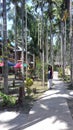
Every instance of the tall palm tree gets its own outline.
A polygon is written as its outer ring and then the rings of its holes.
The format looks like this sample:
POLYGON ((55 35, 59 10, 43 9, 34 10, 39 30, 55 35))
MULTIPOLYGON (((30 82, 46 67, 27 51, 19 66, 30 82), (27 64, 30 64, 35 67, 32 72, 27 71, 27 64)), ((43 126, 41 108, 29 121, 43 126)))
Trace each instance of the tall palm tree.
MULTIPOLYGON (((60 4, 62 1, 63 0, 57 1, 59 0, 43 0, 43 8, 44 12, 43 10, 44 13, 46 9, 47 14, 46 12, 47 17, 47 21, 48 19, 50 23, 50 44, 51 52, 50 50, 51 54, 50 53, 51 61, 52 65, 53 63, 53 43, 52 38, 53 40, 53 34, 52 36, 53 32, 53 19, 58 16, 59 16, 58 12, 59 14, 59 11, 56 11, 59 9, 60 5, 60 4), (58 6, 58 4, 59 4, 59 5, 58 6), (58 9, 57 10, 57 8, 58 8, 58 9)), ((35 1, 37 0, 33 0, 33 1, 35 5, 36 10, 37 8, 41 8, 42 2, 42 0, 38 1, 40 0, 35 1)))
MULTIPOLYGON (((66 34, 67 36, 67 27, 66 29, 67 24, 68 12, 69 0, 63 0, 61 7, 61 32, 62 36, 61 34, 62 38, 62 53, 63 67, 63 79, 65 77, 65 73, 66 63, 67 59, 66 61, 67 52, 66 54, 67 49, 66 51, 67 47, 66 49, 67 44, 67 40, 65 39, 67 39, 66 34)), ((71 27, 71 24, 70 25, 71 27)))
POLYGON ((41 21, 42 26, 41 29, 42 27, 41 31, 42 29, 41 38, 41 43, 42 57, 42 70, 43 76, 42 74, 43 78, 42 76, 43 82, 43 87, 44 85, 44 17, 43 13, 44 9, 43 11, 44 4, 44 0, 38 1, 37 2, 33 0, 33 1, 36 5, 35 7, 36 11, 38 7, 39 8, 41 9, 41 15, 42 23, 41 21))
POLYGON ((15 2, 15 63, 17 63, 17 51, 16 53, 17 45, 17 2, 15 2))
POLYGON ((24 88, 25 90, 24 85, 24 40, 25 42, 24 35, 24 16, 25 4, 25 0, 22 0, 21 4, 22 2, 22 9, 21 7, 22 11, 22 83, 19 89, 19 100, 18 98, 19 103, 23 103, 24 95, 24 88))
POLYGON ((4 92, 7 93, 8 93, 8 62, 6 61, 8 61, 7 48, 7 22, 6 9, 6 0, 3 0, 3 51, 4 55, 3 53, 4 58, 3 56, 4 62, 4 92))
POLYGON ((72 16, 73 18, 72 9, 73 8, 72 5, 73 5, 71 0, 70 1, 70 52, 71 64, 71 83, 73 86, 73 30, 72 29, 73 25, 72 16))
MULTIPOLYGON (((56 33, 56 30, 55 30, 55 32, 54 32, 54 26, 58 26, 57 20, 58 21, 59 11, 58 10, 60 8, 58 7, 57 0, 55 1, 54 0, 51 0, 49 1, 47 0, 47 3, 48 3, 47 15, 48 15, 47 17, 48 17, 50 24, 50 63, 51 63, 52 67, 54 66, 54 50, 53 50, 54 48, 53 48, 53 34, 56 33), (56 23, 53 22, 56 21, 56 23), (55 19, 57 19, 55 20, 55 19)), ((56 29, 56 28, 55 29, 56 29)))

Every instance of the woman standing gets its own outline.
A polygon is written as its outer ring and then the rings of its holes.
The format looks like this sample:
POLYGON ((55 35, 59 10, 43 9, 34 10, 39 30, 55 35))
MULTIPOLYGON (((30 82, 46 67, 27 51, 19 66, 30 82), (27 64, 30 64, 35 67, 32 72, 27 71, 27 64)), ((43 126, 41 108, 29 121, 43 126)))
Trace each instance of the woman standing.
POLYGON ((52 66, 48 66, 48 89, 51 89, 52 87, 52 79, 53 77, 52 66))

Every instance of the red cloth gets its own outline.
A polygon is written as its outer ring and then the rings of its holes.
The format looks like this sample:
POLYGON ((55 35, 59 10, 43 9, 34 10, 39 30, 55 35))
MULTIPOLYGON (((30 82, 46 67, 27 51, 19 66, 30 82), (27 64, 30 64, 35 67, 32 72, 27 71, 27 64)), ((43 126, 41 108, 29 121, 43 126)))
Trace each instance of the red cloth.
POLYGON ((21 63, 17 63, 14 67, 15 68, 21 68, 22 67, 21 63))
POLYGON ((2 61, 0 64, 0 67, 3 67, 4 65, 4 63, 2 61))

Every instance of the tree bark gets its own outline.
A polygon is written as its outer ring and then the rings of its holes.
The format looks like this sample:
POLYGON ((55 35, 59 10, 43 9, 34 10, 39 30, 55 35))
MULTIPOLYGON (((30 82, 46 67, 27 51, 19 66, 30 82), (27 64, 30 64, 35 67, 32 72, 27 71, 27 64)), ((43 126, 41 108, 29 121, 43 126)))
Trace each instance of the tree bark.
POLYGON ((8 91, 8 61, 7 48, 7 23, 6 10, 6 0, 3 0, 3 51, 4 55, 3 53, 4 57, 3 56, 4 64, 4 91, 7 95, 8 91))
POLYGON ((24 83, 24 16, 25 4, 25 0, 22 0, 22 9, 21 7, 22 11, 22 71, 21 69, 22 73, 22 83, 19 89, 19 96, 18 101, 19 103, 23 103, 24 99, 24 90, 25 92, 24 83))
POLYGON ((48 26, 47 24, 46 33, 46 62, 48 65, 48 26))
POLYGON ((72 17, 73 19, 72 8, 73 10, 72 4, 72 0, 70 0, 70 54, 71 66, 71 83, 73 87, 73 22, 72 17))
POLYGON ((65 76, 65 51, 64 47, 65 49, 64 40, 64 23, 65 22, 61 21, 61 28, 62 40, 62 52, 63 64, 63 79, 65 76))
POLYGON ((42 67, 43 79, 43 88, 45 84, 44 80, 45 81, 44 68, 44 24, 43 11, 43 0, 42 1, 41 9, 42 13, 42 67))

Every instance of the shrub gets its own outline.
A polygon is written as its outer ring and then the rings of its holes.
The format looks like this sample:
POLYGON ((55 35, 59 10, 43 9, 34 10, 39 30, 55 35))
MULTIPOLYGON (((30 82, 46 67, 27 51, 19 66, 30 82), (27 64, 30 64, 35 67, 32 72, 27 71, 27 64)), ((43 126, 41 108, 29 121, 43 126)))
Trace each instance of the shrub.
MULTIPOLYGON (((41 61, 38 61, 36 64, 36 75, 37 75, 39 79, 43 79, 43 73, 42 75, 43 71, 43 66, 41 61)), ((47 81, 47 76, 48 68, 48 64, 46 62, 44 65, 44 71, 45 81, 47 81)))
POLYGON ((42 79, 42 63, 41 62, 37 62, 36 65, 36 74, 39 79, 42 79))
POLYGON ((31 86, 33 83, 33 79, 29 78, 27 78, 26 81, 26 86, 31 86))
POLYGON ((27 94, 30 95, 32 91, 30 87, 31 86, 33 85, 33 80, 34 79, 28 78, 26 80, 25 86, 26 84, 27 94))
POLYGON ((59 77, 63 77, 63 73, 62 68, 59 68, 59 77))
POLYGON ((70 81, 70 76, 66 75, 65 74, 64 81, 68 81, 66 82, 70 81))
POLYGON ((5 94, 1 92, 0 91, 0 96, 1 96, 3 100, 2 105, 5 106, 11 106, 15 105, 16 102, 15 98, 9 95, 5 94))
POLYGON ((53 66, 54 71, 58 71, 59 70, 59 66, 58 65, 54 65, 54 68, 53 66))

